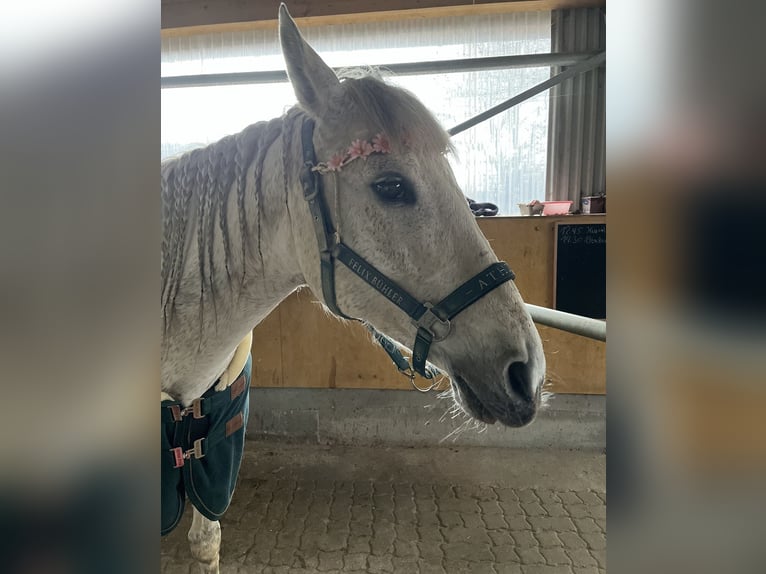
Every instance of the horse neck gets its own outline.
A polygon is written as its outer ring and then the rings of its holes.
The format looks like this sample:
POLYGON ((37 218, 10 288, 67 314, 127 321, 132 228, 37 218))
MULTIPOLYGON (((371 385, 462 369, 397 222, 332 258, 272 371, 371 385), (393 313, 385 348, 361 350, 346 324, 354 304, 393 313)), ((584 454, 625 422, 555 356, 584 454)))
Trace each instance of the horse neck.
POLYGON ((197 281, 197 285, 206 295, 200 300, 206 308, 229 310, 230 315, 242 317, 244 321, 255 324, 261 321, 276 304, 304 282, 296 256, 287 201, 290 179, 285 173, 298 173, 300 162, 287 146, 291 146, 292 114, 288 116, 248 127, 235 137, 234 170, 229 175, 233 187, 224 206, 227 212, 228 255, 222 232, 214 226, 206 231, 197 224, 195 239, 199 242, 199 233, 207 233, 207 242, 212 239, 213 263, 206 262, 205 248, 200 247, 187 269, 197 281), (205 272, 214 276, 205 280, 205 272), (204 262, 200 267, 200 255, 204 262))
MULTIPOLYGON (((297 257, 288 203, 288 195, 293 193, 301 165, 300 155, 293 148, 301 143, 295 141, 295 111, 285 117, 271 122, 279 126, 279 136, 267 144, 268 148, 255 153, 256 159, 248 171, 250 179, 244 205, 245 219, 248 224, 245 243, 248 247, 243 260, 243 280, 239 296, 240 311, 257 324, 283 299, 293 291, 305 283, 297 257)), ((229 208, 238 214, 241 207, 232 203, 229 208)))
MULTIPOLYGON (((203 193, 193 196, 191 202, 197 209, 190 211, 194 231, 188 237, 187 256, 177 292, 172 302, 172 313, 163 342, 163 389, 180 400, 199 396, 225 369, 231 354, 241 339, 288 295, 305 283, 296 254, 287 196, 294 193, 301 165, 299 136, 295 137, 296 112, 291 112, 287 117, 251 127, 213 149, 207 150, 217 157, 228 151, 237 167, 218 176, 224 185, 231 183, 231 192, 218 210, 226 210, 228 248, 217 222, 205 224, 200 215, 205 213, 203 193)), ((198 182, 206 178, 197 175, 198 182)))

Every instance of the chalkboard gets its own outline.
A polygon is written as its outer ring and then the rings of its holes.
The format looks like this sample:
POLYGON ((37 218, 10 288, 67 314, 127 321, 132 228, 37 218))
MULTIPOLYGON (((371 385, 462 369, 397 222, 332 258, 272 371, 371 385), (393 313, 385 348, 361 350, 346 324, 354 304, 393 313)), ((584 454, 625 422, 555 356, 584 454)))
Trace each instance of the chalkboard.
POLYGON ((555 227, 556 239, 555 244, 554 303, 555 309, 597 319, 606 319, 606 223, 557 223, 555 227))

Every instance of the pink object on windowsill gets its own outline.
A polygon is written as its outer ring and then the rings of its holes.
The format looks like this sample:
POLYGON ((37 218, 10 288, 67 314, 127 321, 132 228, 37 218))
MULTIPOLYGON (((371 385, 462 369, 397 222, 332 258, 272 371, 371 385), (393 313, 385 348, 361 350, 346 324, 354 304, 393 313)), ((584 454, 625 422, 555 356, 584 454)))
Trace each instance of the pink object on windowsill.
POLYGON ((573 202, 571 201, 543 201, 543 215, 563 215, 568 214, 570 209, 573 202))

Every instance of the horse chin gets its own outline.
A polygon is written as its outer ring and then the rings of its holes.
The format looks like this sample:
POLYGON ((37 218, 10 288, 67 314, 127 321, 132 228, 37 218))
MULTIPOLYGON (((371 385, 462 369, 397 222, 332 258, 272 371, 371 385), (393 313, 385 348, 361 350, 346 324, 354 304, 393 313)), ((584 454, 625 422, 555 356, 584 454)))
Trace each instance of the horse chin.
POLYGON ((484 406, 462 377, 456 376, 453 380, 453 388, 455 400, 464 412, 473 418, 488 424, 493 424, 498 420, 484 406))
POLYGON ((487 424, 493 424, 499 421, 502 425, 514 428, 518 428, 526 426, 532 422, 536 416, 540 400, 540 392, 530 401, 512 400, 506 397, 501 401, 497 401, 486 392, 482 393, 482 399, 479 395, 463 377, 458 375, 453 378, 453 390, 456 401, 463 411, 471 417, 487 424))

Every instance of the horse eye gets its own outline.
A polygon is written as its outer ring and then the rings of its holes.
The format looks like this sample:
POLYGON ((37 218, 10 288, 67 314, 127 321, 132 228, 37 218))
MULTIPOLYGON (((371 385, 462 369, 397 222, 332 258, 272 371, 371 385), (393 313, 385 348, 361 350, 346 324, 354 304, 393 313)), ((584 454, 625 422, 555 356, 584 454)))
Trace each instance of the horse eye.
POLYGON ((394 203, 410 203, 414 202, 414 194, 408 181, 400 176, 387 175, 376 180, 371 185, 372 190, 382 199, 387 202, 394 203))

